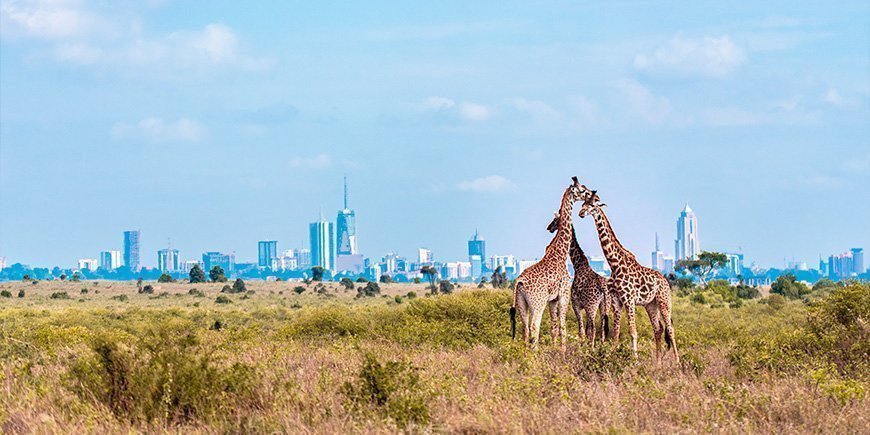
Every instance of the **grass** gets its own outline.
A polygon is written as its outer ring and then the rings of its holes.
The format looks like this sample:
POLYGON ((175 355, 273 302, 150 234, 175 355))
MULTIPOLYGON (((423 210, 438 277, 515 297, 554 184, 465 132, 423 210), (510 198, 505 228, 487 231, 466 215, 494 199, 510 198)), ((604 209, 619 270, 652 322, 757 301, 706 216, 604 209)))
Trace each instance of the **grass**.
POLYGON ((380 284, 381 295, 357 298, 358 291, 336 283, 310 284, 298 295, 296 282, 248 282, 246 294, 226 296, 232 303, 217 303, 222 284, 153 283, 154 294, 138 294, 134 282, 66 283, 0 283, 0 288, 14 294, 26 288, 26 297, 1 298, 0 323, 0 429, 4 433, 37 432, 234 432, 542 432, 868 432, 868 286, 853 286, 813 302, 781 301, 772 305, 755 299, 735 308, 694 303, 688 298, 674 298, 674 321, 683 363, 677 366, 669 355, 660 367, 654 363, 651 327, 639 311, 640 355, 636 363, 626 347, 591 346, 579 341, 573 317, 569 325, 570 350, 562 355, 545 336, 538 352, 510 340, 508 315, 510 292, 461 286, 452 295, 410 297, 429 293, 423 284, 380 284), (81 299, 50 297, 65 292, 81 299), (83 284, 93 291, 81 294, 83 284))

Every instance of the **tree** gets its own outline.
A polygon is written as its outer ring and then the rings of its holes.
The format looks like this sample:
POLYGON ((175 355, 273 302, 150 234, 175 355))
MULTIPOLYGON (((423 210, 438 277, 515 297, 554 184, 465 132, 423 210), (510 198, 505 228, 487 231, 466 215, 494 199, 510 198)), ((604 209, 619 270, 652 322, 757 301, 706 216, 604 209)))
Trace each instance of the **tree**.
POLYGON ((175 280, 171 275, 164 273, 162 273, 158 280, 159 283, 170 283, 175 282, 175 280))
POLYGON ((72 277, 71 280, 72 282, 76 282, 80 281, 81 277, 79 273, 78 272, 74 272, 72 277))
POLYGON ((311 268, 312 276, 312 280, 316 282, 319 282, 323 280, 324 272, 324 268, 320 266, 315 266, 311 268))
POLYGON ((143 280, 140 276, 137 281, 137 287, 138 293, 142 293, 143 291, 143 280))
POLYGON ((234 283, 232 287, 233 291, 233 293, 242 293, 247 291, 246 286, 244 282, 241 278, 237 278, 234 283))
POLYGON ((354 288, 354 284, 352 280, 350 278, 346 277, 342 277, 340 280, 340 284, 345 287, 346 290, 351 290, 354 288))
POLYGON ((706 285, 706 277, 715 270, 721 268, 727 264, 727 256, 723 253, 703 251, 696 259, 683 259, 678 262, 676 268, 679 270, 686 270, 698 277, 702 285, 706 285))
POLYGON ((390 275, 384 274, 382 276, 381 274, 379 281, 382 283, 391 283, 392 281, 392 279, 390 275))
POLYGON ((190 271, 189 276, 189 283, 202 283, 206 280, 204 272, 197 263, 196 263, 190 271))
POLYGON ((501 266, 498 266, 493 272, 491 276, 491 281, 493 288, 503 288, 507 287, 509 283, 506 276, 506 271, 503 271, 501 266))
POLYGON ((212 282, 227 282, 227 278, 226 278, 224 270, 219 266, 214 266, 209 273, 209 277, 212 282))
POLYGON ((453 292, 455 287, 453 283, 452 283, 448 280, 442 280, 439 284, 439 289, 442 294, 449 294, 453 292))
POLYGON ((429 282, 431 289, 434 293, 436 288, 435 283, 437 276, 437 270, 432 266, 427 265, 421 268, 420 272, 429 282))
POLYGON ((778 277, 771 285, 770 293, 782 295, 784 297, 790 299, 797 299, 812 292, 806 285, 801 282, 797 281, 795 275, 791 274, 786 274, 778 277))
POLYGON ((61 281, 65 281, 67 277, 68 276, 64 273, 61 273, 60 278, 61 281))

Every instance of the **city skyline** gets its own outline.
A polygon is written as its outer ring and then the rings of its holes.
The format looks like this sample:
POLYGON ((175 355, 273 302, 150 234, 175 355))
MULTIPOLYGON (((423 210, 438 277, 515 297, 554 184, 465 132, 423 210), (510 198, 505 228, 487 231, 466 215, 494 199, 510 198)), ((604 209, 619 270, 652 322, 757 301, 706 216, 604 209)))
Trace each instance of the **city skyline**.
MULTIPOLYGON (((372 4, 358 5, 275 3, 253 9, 234 2, 211 2, 207 7, 189 2, 45 2, 21 0, 0 8, 0 256, 13 263, 69 265, 107 249, 120 250, 117 233, 141 227, 140 261, 151 266, 169 236, 182 255, 219 249, 253 259, 255 240, 280 240, 282 247, 304 247, 314 209, 341 210, 342 174, 353 180, 352 206, 360 253, 412 252, 424 245, 438 257, 467 260, 465 240, 476 227, 487 237, 487 252, 539 258, 550 237, 544 230, 571 175, 598 190, 621 242, 646 263, 657 231, 668 251, 673 240, 673 215, 687 200, 703 218, 703 247, 728 252, 745 251, 747 260, 773 266, 790 257, 815 265, 818 256, 870 244, 870 149, 870 79, 870 5, 864 0, 829 4, 779 1, 748 3, 524 3, 372 4), (28 17, 73 17, 51 25, 28 17)), ((581 245, 593 256, 601 255, 591 226, 575 220, 581 245)))

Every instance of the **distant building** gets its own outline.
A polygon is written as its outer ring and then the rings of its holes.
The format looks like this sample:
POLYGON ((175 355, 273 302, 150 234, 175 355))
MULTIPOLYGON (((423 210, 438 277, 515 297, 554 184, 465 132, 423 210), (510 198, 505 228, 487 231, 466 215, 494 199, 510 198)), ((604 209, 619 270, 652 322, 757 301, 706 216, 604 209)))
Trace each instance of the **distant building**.
POLYGON ((864 263, 863 248, 852 248, 851 251, 852 255, 853 271, 854 273, 859 275, 864 273, 865 269, 864 267, 864 263))
POLYGON ((698 235, 698 221, 696 215, 687 203, 683 211, 681 212, 677 222, 677 238, 675 242, 675 257, 677 261, 685 259, 695 259, 700 253, 700 245, 698 235))
POLYGON ((167 248, 165 249, 158 250, 158 269, 162 272, 173 272, 180 269, 180 264, 179 251, 176 249, 167 248))
POLYGON ((397 257, 395 253, 390 252, 386 254, 383 258, 383 273, 389 274, 391 275, 396 273, 397 269, 397 257))
POLYGON ((349 272, 355 274, 360 274, 364 272, 364 257, 359 254, 354 255, 336 255, 336 271, 341 272, 349 272))
POLYGON ((472 278, 472 272, 473 266, 471 262, 457 262, 457 279, 463 280, 464 279, 468 279, 472 278))
POLYGON ((122 265, 121 252, 119 251, 102 251, 99 258, 100 260, 100 268, 108 271, 114 270, 118 268, 122 265))
POLYGON ((805 271, 809 270, 809 268, 806 262, 800 261, 792 261, 787 263, 787 269, 798 271, 805 271))
POLYGON ((277 260, 277 241, 258 241, 258 267, 263 268, 272 268, 277 260))
POLYGON ((78 259, 78 269, 82 270, 93 271, 97 270, 98 265, 98 261, 95 259, 78 259))
POLYGON ((667 274, 675 272, 675 261, 673 256, 665 255, 663 258, 663 267, 661 271, 663 274, 667 274))
POLYGON ((295 270, 299 268, 297 254, 293 249, 289 249, 284 251, 280 257, 276 260, 276 264, 273 265, 272 269, 275 270, 287 271, 288 270, 295 270))
POLYGON ((432 251, 426 248, 418 248, 418 263, 421 265, 425 265, 431 263, 433 260, 432 251))
POLYGON ((310 223, 311 266, 318 266, 331 271, 335 268, 336 247, 335 238, 335 226, 333 223, 326 221, 321 217, 319 221, 310 223))
POLYGON ((517 275, 521 274, 524 270, 533 265, 539 261, 536 259, 534 260, 519 260, 517 263, 517 275))
POLYGON ((188 260, 181 263, 180 267, 179 272, 188 273, 193 269, 193 267, 198 265, 201 269, 205 270, 203 262, 198 260, 188 260))
POLYGON ((220 266, 224 271, 226 275, 229 275, 235 271, 235 257, 234 253, 226 254, 219 252, 211 251, 203 254, 202 259, 203 269, 206 274, 216 266, 220 266))
POLYGON ((132 271, 137 272, 141 269, 140 256, 140 231, 138 230, 124 231, 124 265, 132 271))
POLYGON ((472 255, 469 257, 469 261, 471 264, 471 276, 475 281, 479 279, 483 274, 483 261, 481 255, 472 255))
POLYGON ((743 253, 726 253, 727 263, 725 267, 729 275, 735 277, 742 274, 744 257, 743 253))
POLYGON ((449 262, 442 265, 441 278, 449 280, 455 280, 459 279, 459 264, 456 262, 449 262))
POLYGON ((508 278, 512 278, 516 276, 517 272, 517 263, 515 257, 512 255, 501 255, 497 256, 490 256, 490 268, 494 271, 501 267, 501 270, 505 273, 508 278))
POLYGON ((1 271, 6 268, 6 257, 4 256, 0 256, 0 271, 1 271))
POLYGON ((659 239, 658 233, 656 231, 655 236, 655 249, 652 253, 651 264, 651 268, 659 271, 663 271, 664 265, 664 253, 660 250, 659 239))
POLYGON ((486 247, 485 240, 479 237, 477 230, 476 230, 472 238, 468 242, 468 254, 469 258, 474 255, 478 255, 482 259, 486 258, 486 247))
POLYGON ((296 252, 297 266, 298 270, 304 270, 312 268, 312 254, 310 249, 301 248, 296 252))
POLYGON ((355 255, 359 254, 357 243, 357 239, 355 221, 355 211, 348 208, 348 199, 347 178, 344 176, 344 188, 343 209, 338 212, 336 223, 337 239, 337 255, 355 255))

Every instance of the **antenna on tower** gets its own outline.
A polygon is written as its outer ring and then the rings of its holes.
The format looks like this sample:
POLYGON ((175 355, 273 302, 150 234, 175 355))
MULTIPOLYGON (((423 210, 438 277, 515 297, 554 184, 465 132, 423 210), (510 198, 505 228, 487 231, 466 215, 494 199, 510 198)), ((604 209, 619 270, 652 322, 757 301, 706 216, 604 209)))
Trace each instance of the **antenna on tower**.
POLYGON ((348 209, 348 197, 347 180, 346 173, 344 176, 344 209, 348 209))

